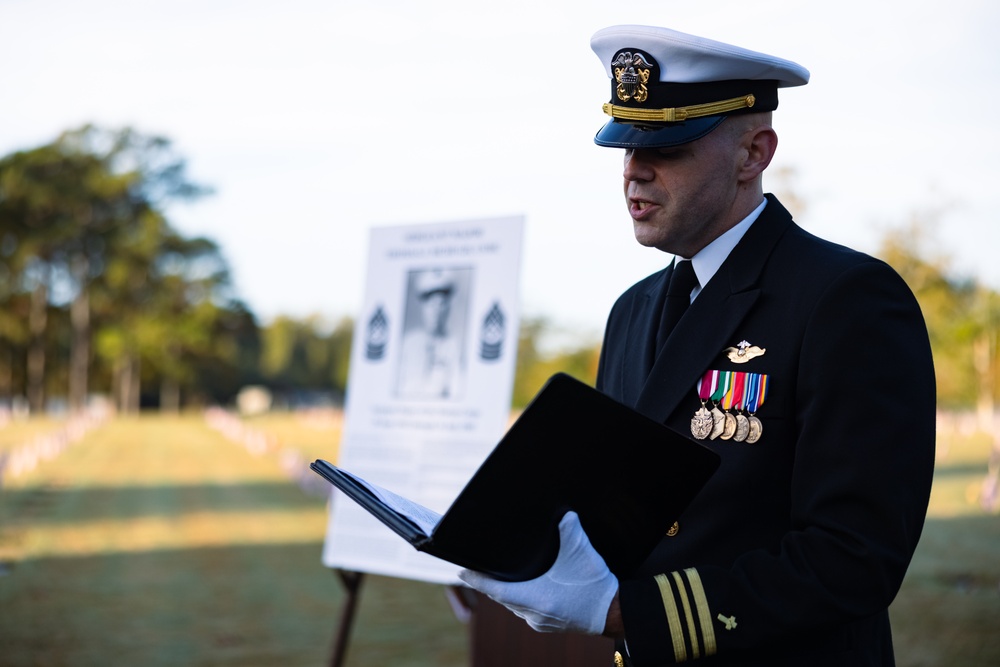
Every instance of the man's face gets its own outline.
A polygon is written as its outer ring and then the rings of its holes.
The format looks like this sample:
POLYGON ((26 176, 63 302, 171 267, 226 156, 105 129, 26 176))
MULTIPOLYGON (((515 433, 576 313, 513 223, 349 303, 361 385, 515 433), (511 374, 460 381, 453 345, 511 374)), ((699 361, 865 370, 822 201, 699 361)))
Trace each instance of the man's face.
POLYGON ((435 335, 442 336, 447 335, 447 323, 450 311, 451 296, 449 291, 438 290, 422 296, 421 301, 422 317, 426 330, 435 335))
POLYGON ((635 237, 643 245, 689 258, 740 220, 733 218, 733 207, 738 191, 737 173, 741 155, 745 156, 736 139, 724 124, 702 139, 676 147, 657 149, 628 149, 624 158, 624 192, 633 224, 635 237))

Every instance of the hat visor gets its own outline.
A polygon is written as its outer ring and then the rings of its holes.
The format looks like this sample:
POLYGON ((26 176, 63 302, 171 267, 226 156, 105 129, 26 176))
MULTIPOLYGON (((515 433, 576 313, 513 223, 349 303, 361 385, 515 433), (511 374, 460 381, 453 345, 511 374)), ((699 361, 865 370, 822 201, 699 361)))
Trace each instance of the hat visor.
POLYGON ((622 148, 662 148, 680 145, 694 141, 707 135, 722 123, 726 116, 718 115, 696 118, 681 122, 667 123, 632 123, 611 119, 596 135, 594 140, 599 146, 622 148))

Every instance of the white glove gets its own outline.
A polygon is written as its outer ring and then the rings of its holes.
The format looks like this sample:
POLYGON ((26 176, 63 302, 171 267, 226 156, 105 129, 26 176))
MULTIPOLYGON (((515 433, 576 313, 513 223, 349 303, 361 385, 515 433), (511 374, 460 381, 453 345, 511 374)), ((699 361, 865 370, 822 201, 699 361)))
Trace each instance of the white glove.
POLYGON ((618 582, 601 557, 592 546, 575 512, 568 512, 559 523, 560 546, 557 558, 547 573, 535 579, 522 582, 504 582, 475 571, 463 570, 458 575, 466 584, 502 604, 524 620, 534 629, 541 632, 572 631, 595 635, 604 631, 608 609, 618 589, 618 582))

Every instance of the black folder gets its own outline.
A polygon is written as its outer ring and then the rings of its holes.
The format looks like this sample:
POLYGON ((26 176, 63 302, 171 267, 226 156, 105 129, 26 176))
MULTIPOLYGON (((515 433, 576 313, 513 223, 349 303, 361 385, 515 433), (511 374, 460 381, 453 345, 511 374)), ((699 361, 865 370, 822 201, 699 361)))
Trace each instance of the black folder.
POLYGON ((385 503, 356 478, 324 460, 314 461, 312 468, 416 548, 441 559, 509 581, 531 580, 547 571, 556 558, 559 544, 558 523, 567 510, 576 511, 592 544, 616 576, 623 578, 640 566, 720 464, 718 455, 702 444, 651 419, 561 372, 552 377, 532 400, 429 533, 385 503))

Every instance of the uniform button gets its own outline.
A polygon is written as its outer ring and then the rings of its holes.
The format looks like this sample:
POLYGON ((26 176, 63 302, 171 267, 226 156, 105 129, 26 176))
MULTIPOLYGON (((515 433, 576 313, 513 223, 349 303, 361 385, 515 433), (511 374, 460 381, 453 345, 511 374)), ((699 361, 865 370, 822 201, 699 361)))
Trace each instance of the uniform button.
POLYGON ((615 650, 614 657, 614 667, 625 667, 624 659, 621 653, 615 650))
POLYGON ((675 521, 666 533, 666 537, 673 537, 677 535, 679 531, 679 523, 675 521))

